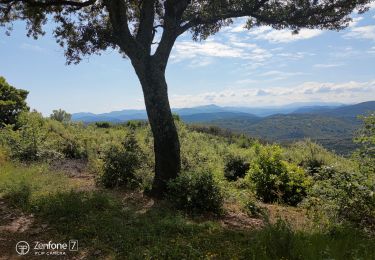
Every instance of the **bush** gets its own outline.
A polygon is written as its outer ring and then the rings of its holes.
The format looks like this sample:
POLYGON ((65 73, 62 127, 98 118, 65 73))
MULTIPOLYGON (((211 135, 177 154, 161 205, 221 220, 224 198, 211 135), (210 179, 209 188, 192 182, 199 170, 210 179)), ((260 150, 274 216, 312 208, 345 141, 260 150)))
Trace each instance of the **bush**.
POLYGON ((239 178, 243 178, 246 174, 250 167, 250 163, 244 161, 246 160, 240 157, 231 155, 227 157, 227 158, 224 170, 224 175, 227 180, 231 181, 235 181, 239 178))
POLYGON ((88 155, 87 152, 87 151, 83 145, 79 142, 83 140, 79 140, 72 138, 64 138, 63 142, 61 146, 61 151, 64 155, 66 158, 75 159, 86 159, 88 155))
POLYGON ((267 203, 278 201, 291 205, 297 205, 306 195, 306 190, 309 184, 309 179, 301 168, 283 161, 281 159, 281 148, 277 146, 272 146, 260 149, 259 156, 249 170, 249 177, 255 187, 255 191, 258 198, 267 203))
POLYGON ((186 172, 181 174, 175 179, 169 182, 168 187, 168 199, 176 208, 184 211, 190 214, 194 214, 211 213, 218 214, 222 213, 223 201, 223 196, 218 184, 214 180, 212 176, 209 172, 197 173, 190 173, 186 172))
POLYGON ((284 150, 284 154, 283 158, 287 161, 297 165, 305 169, 306 173, 311 176, 313 176, 318 173, 322 167, 330 165, 334 165, 338 166, 342 169, 352 169, 357 167, 355 163, 333 153, 327 150, 318 144, 312 141, 307 139, 308 140, 299 141, 289 146, 284 150))
POLYGON ((129 186, 133 187, 139 184, 139 180, 135 177, 135 173, 137 169, 141 166, 143 159, 143 154, 135 138, 134 133, 130 133, 126 138, 121 147, 116 146, 112 146, 105 152, 104 157, 103 174, 99 177, 99 182, 107 188, 112 188, 116 186, 129 186))
POLYGON ((359 227, 364 227, 375 232, 375 183, 365 174, 358 172, 350 172, 340 171, 332 167, 323 167, 319 173, 319 178, 317 178, 309 191, 309 196, 305 203, 311 214, 316 220, 326 222, 327 224, 347 222, 359 227))
POLYGON ((112 124, 109 122, 96 122, 95 125, 96 127, 101 128, 110 128, 112 124))
POLYGON ((46 145, 47 133, 45 126, 45 121, 40 113, 34 111, 30 113, 26 112, 21 113, 19 117, 18 123, 18 129, 14 131, 11 127, 6 127, 4 131, 6 132, 5 142, 10 147, 10 153, 11 157, 24 161, 34 161, 47 158, 54 156, 56 152, 46 145))

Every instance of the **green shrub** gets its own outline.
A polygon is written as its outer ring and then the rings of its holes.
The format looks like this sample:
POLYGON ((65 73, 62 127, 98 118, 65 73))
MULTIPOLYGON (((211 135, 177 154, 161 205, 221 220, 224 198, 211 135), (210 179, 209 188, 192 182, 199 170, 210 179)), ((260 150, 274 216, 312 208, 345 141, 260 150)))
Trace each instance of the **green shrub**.
POLYGON ((143 154, 135 138, 134 133, 130 133, 122 144, 122 146, 112 146, 105 152, 103 162, 104 162, 103 169, 103 173, 100 177, 99 180, 101 184, 108 188, 112 188, 116 186, 129 186, 133 187, 139 184, 139 180, 135 177, 135 173, 137 169, 141 166, 143 159, 143 154))
POLYGON ((101 128, 110 128, 112 124, 109 122, 96 122, 95 125, 96 127, 101 128))
POLYGON ((235 181, 239 178, 243 178, 246 174, 250 167, 249 163, 245 161, 245 159, 239 156, 235 156, 231 155, 227 157, 224 170, 224 175, 227 180, 231 181, 235 181))
POLYGON ((368 173, 375 173, 375 113, 374 111, 365 116, 361 116, 360 118, 363 122, 361 129, 359 129, 354 140, 354 141, 360 145, 360 148, 356 151, 355 155, 360 163, 361 171, 368 173))
POLYGON ((53 157, 58 156, 57 151, 47 145, 47 130, 45 126, 45 121, 40 113, 34 111, 29 113, 25 112, 21 113, 19 117, 17 130, 14 130, 10 127, 6 127, 5 132, 6 130, 6 143, 10 149, 10 153, 11 157, 24 161, 34 161, 53 157))
POLYGON ((196 173, 191 173, 185 172, 180 174, 177 178, 169 182, 168 187, 168 200, 178 209, 180 209, 190 214, 195 214, 210 213, 219 214, 222 212, 223 202, 223 196, 221 190, 218 185, 214 180, 212 175, 208 172, 196 173))
POLYGON ((82 140, 78 140, 73 138, 65 138, 62 142, 61 148, 61 152, 63 153, 66 158, 75 159, 86 159, 88 155, 84 145, 81 144, 82 140))
POLYGON ((309 190, 309 196, 305 203, 311 215, 317 220, 327 224, 348 222, 360 227, 364 227, 375 232, 375 185, 374 181, 363 173, 359 172, 350 172, 340 171, 332 167, 323 167, 320 172, 317 179, 309 190))
POLYGON ((306 190, 309 183, 309 179, 301 168, 281 160, 281 148, 277 146, 269 146, 259 150, 259 156, 251 166, 249 173, 249 177, 254 186, 257 197, 261 199, 264 202, 268 203, 277 201, 289 204, 290 205, 297 205, 306 195, 306 190))

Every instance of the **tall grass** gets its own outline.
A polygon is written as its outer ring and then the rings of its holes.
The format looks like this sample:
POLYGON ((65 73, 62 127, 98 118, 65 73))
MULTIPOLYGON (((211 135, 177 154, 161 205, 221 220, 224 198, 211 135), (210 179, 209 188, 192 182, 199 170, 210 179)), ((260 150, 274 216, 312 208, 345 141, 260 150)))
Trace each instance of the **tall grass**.
POLYGON ((0 193, 12 206, 21 207, 25 211, 34 213, 38 220, 48 223, 57 237, 67 239, 78 239, 81 247, 89 253, 89 257, 128 259, 308 259, 375 259, 375 253, 373 247, 375 241, 352 229, 343 227, 332 232, 326 233, 315 231, 295 231, 285 222, 279 221, 275 224, 270 224, 259 230, 232 230, 221 226, 219 222, 211 220, 197 222, 177 212, 163 204, 157 204, 144 213, 138 213, 139 207, 135 204, 126 204, 111 193, 104 191, 92 191, 80 192, 74 191, 75 183, 60 174, 48 172, 44 165, 25 166, 18 166, 6 165, 0 169, 0 193))

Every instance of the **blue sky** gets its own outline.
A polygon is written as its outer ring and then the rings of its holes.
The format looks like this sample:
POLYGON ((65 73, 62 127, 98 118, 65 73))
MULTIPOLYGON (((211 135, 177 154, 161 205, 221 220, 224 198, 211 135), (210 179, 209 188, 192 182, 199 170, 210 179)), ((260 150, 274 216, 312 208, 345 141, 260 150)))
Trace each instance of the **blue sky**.
MULTIPOLYGON (((354 19, 348 28, 342 31, 301 30, 297 36, 286 30, 277 31, 266 27, 258 27, 250 30, 243 29, 243 20, 239 20, 219 33, 200 43, 193 42, 189 34, 182 35, 175 46, 167 70, 167 76, 171 106, 176 107, 187 107, 210 104, 238 106, 267 106, 280 105, 298 102, 330 102, 353 103, 371 100, 375 100, 375 2, 373 2, 371 10, 363 15, 353 15, 354 19)), ((115 51, 108 51, 99 56, 92 56, 77 65, 66 66, 62 50, 55 42, 50 33, 36 41, 25 36, 24 24, 16 22, 11 37, 5 36, 4 31, 0 29, 0 72, 14 87, 30 90, 28 101, 30 106, 47 115, 54 109, 62 108, 70 112, 106 112, 128 108, 144 108, 143 97, 140 86, 129 60, 123 58, 115 51)))

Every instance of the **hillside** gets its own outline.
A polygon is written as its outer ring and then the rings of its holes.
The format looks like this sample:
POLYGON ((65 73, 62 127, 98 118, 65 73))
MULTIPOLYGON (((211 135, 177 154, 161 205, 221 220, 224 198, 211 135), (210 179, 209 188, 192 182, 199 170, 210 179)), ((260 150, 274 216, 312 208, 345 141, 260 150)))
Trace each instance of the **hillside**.
POLYGON ((212 125, 218 126, 222 128, 227 128, 239 133, 245 133, 252 136, 272 141, 283 142, 290 142, 308 138, 316 141, 325 147, 342 154, 349 154, 356 146, 352 141, 354 132, 360 126, 360 121, 356 120, 348 120, 329 116, 302 114, 293 114, 289 115, 275 115, 264 118, 258 121, 234 118, 217 120, 213 120, 205 123, 212 125))
POLYGON ((207 122, 218 120, 229 120, 229 121, 233 119, 238 120, 244 120, 255 123, 261 120, 261 118, 251 114, 239 112, 216 112, 214 113, 200 113, 188 115, 182 115, 181 117, 183 121, 188 123, 207 122))
MULTIPOLYGON (((233 259, 300 259, 301 254, 308 259, 314 259, 325 248, 324 256, 331 259, 344 259, 349 255, 357 259, 374 259, 373 247, 375 230, 373 214, 375 206, 371 192, 374 186, 373 171, 367 157, 343 158, 310 141, 303 141, 283 146, 264 143, 255 139, 210 127, 202 128, 187 125, 176 118, 175 122, 179 132, 181 147, 181 171, 177 177, 169 181, 165 197, 156 199, 150 196, 149 192, 153 182, 155 165, 152 136, 150 127, 147 122, 111 125, 64 122, 44 117, 36 111, 21 113, 18 130, 8 127, 0 129, 0 240, 0 258, 16 259, 15 245, 20 241, 64 242, 73 239, 78 240, 79 250, 65 252, 64 259, 233 259)), ((28 257, 37 259, 38 249, 31 248, 28 257)), ((317 118, 308 128, 311 134, 321 118, 317 118)), ((298 118, 288 115, 289 123, 297 124, 298 118)), ((279 122, 276 116, 268 122, 279 122)), ((338 120, 336 128, 343 127, 338 120)), ((281 129, 272 128, 276 133, 281 129)), ((253 116, 248 120, 259 119, 253 116)))
MULTIPOLYGON (((307 138, 311 138, 324 146, 341 154, 349 154, 357 147, 352 141, 353 135, 361 122, 357 118, 358 115, 363 115, 370 111, 375 111, 375 100, 361 103, 352 105, 346 105, 331 103, 299 103, 276 107, 255 108, 247 107, 222 107, 214 105, 201 106, 189 108, 183 108, 173 109, 173 112, 179 115, 183 121, 189 123, 219 126, 219 127, 232 130, 238 133, 244 133, 254 137, 258 137, 270 141, 285 143, 307 138)), ((126 121, 139 119, 143 120, 147 119, 147 113, 143 110, 123 110, 103 114, 81 113, 73 114, 73 120, 88 123, 100 121, 105 121, 115 123, 120 123, 126 121)))
POLYGON ((290 114, 279 114, 257 119, 253 118, 249 119, 242 117, 236 117, 220 119, 216 119, 204 122, 206 124, 213 125, 232 130, 239 133, 245 133, 251 136, 262 138, 271 141, 275 141, 284 143, 309 138, 316 141, 329 149, 341 154, 350 154, 357 146, 352 142, 353 136, 360 125, 360 121, 357 116, 366 114, 370 111, 375 111, 375 101, 372 101, 351 105, 336 107, 309 107, 301 108, 290 114))
POLYGON ((341 106, 337 107, 316 107, 304 108, 300 108, 293 112, 294 114, 298 113, 299 114, 308 114, 323 115, 327 115, 335 117, 348 118, 355 118, 359 115, 361 115, 365 114, 370 111, 374 111, 375 109, 375 101, 367 101, 369 102, 364 102, 352 105, 341 106))

